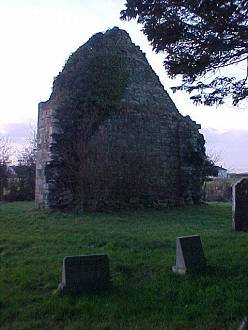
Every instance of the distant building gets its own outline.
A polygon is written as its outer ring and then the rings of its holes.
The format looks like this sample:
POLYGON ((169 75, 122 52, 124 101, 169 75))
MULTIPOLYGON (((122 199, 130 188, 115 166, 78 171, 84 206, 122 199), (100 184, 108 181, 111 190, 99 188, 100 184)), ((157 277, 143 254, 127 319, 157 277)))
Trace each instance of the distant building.
POLYGON ((218 174, 217 173, 217 178, 228 178, 228 173, 227 169, 226 169, 221 166, 215 166, 215 168, 218 174))

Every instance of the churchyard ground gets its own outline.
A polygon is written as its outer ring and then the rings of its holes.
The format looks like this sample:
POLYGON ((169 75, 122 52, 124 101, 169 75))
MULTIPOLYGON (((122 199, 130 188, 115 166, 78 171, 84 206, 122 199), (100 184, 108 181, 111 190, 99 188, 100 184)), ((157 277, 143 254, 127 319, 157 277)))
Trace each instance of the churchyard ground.
POLYGON ((112 330, 217 329, 237 329, 243 318, 248 312, 248 233, 233 231, 231 227, 231 205, 227 203, 214 203, 204 206, 177 209, 126 211, 90 214, 72 214, 34 209, 34 203, 19 202, 0 204, 0 322, 2 330, 17 329, 73 329, 112 330), (109 292, 91 295, 62 295, 56 290, 61 278, 62 261, 64 256, 97 253, 108 253, 110 261, 112 288, 109 292), (170 269, 175 263, 175 240, 177 236, 189 235, 200 234, 207 262, 207 269, 204 274, 194 275, 176 275, 170 269))

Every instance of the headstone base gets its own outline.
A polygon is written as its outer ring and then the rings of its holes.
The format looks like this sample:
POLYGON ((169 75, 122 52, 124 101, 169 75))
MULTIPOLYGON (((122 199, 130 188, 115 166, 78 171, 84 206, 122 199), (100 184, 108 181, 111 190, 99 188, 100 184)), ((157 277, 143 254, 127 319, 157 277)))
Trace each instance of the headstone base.
POLYGON ((110 282, 106 285, 100 287, 96 286, 91 286, 85 287, 87 286, 81 287, 83 288, 75 287, 76 288, 67 285, 64 283, 60 282, 58 286, 58 291, 59 291, 64 294, 78 294, 87 293, 85 294, 94 293, 98 293, 102 292, 107 291, 111 288, 111 286, 110 282))
POLYGON ((173 266, 172 269, 173 272, 181 275, 185 275, 186 273, 186 268, 182 268, 175 266, 173 266))

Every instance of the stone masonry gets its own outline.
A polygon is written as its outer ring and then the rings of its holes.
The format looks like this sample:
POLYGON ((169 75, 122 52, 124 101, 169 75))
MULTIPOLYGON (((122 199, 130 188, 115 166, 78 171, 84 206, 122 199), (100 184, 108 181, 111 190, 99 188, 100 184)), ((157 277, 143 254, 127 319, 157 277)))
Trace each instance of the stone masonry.
MULTIPOLYGON (((42 208, 71 208, 78 207, 95 210, 109 208, 120 208, 132 206, 172 206, 196 203, 200 202, 203 176, 203 169, 205 158, 204 138, 199 132, 200 126, 191 120, 189 116, 184 117, 180 114, 149 64, 143 52, 133 44, 127 32, 114 28, 104 33, 98 33, 76 51, 69 59, 63 70, 55 80, 52 94, 49 100, 39 104, 38 127, 38 141, 36 187, 36 206, 42 208), (81 157, 67 156, 67 151, 74 150, 75 144, 79 145, 80 129, 74 129, 74 138, 66 138, 66 131, 61 114, 72 99, 67 95, 78 95, 81 104, 85 104, 86 96, 81 96, 80 91, 74 94, 80 75, 92 78, 86 70, 95 56, 109 57, 114 47, 125 61, 126 83, 118 100, 114 99, 113 107, 101 120, 96 122, 82 120, 81 136, 86 136, 85 132, 90 126, 92 134, 80 142, 88 156, 81 157), (77 186, 77 177, 80 182, 80 190, 77 186)), ((75 96, 73 96, 73 107, 68 107, 66 122, 74 121, 70 115, 75 104, 75 96)), ((111 83, 110 90, 115 85, 111 83)))

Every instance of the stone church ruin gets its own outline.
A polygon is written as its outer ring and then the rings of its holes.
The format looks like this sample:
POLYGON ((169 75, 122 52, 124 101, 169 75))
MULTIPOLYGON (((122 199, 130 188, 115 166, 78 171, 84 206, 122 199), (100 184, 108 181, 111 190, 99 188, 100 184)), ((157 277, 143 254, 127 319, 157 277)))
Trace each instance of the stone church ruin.
POLYGON ((203 136, 198 131, 200 126, 191 120, 189 116, 184 117, 180 114, 149 64, 143 52, 133 44, 127 32, 115 27, 105 33, 98 33, 94 35, 69 58, 63 69, 54 81, 53 90, 48 101, 39 103, 37 164, 36 175, 36 205, 40 208, 76 208, 92 210, 101 210, 107 208, 117 208, 145 206, 150 207, 159 205, 172 206, 196 203, 200 202, 203 177, 203 166, 206 159, 203 136))

